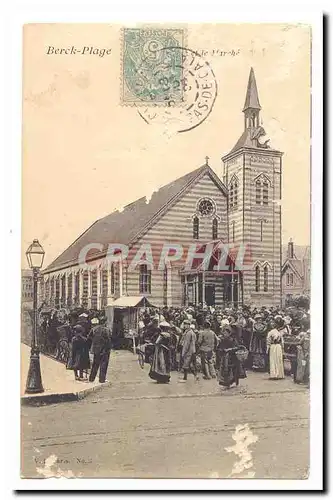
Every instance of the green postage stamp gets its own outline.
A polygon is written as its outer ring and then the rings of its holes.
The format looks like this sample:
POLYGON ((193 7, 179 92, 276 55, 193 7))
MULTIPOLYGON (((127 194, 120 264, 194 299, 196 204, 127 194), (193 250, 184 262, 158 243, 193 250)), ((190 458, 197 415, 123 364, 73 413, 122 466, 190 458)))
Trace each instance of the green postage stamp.
POLYGON ((122 35, 122 69, 121 76, 122 82, 121 95, 123 105, 146 105, 151 104, 164 106, 182 104, 183 100, 183 73, 181 48, 185 47, 185 28, 124 28, 122 35))

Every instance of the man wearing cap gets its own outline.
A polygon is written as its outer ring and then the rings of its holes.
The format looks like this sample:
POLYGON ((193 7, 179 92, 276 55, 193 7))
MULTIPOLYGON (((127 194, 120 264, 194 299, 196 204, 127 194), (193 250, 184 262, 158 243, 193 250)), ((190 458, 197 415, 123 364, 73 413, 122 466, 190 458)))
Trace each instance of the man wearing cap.
POLYGON ((93 362, 90 374, 89 381, 93 383, 99 369, 99 382, 102 383, 106 382, 106 375, 108 367, 111 347, 111 332, 105 324, 107 319, 104 317, 99 320, 96 317, 91 320, 93 327, 90 332, 89 337, 91 340, 91 352, 93 355, 93 362))
POLYGON ((204 323, 204 329, 199 332, 198 344, 201 360, 201 365, 204 379, 216 378, 215 367, 214 369, 213 353, 215 348, 216 338, 216 334, 212 331, 210 322, 207 318, 204 323))

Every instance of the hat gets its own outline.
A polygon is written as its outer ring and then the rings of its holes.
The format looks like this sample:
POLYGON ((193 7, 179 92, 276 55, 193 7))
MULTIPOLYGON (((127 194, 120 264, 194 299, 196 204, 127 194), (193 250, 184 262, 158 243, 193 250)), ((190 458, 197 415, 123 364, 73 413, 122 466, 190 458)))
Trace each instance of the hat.
POLYGON ((99 324, 99 319, 95 317, 91 319, 91 324, 95 325, 98 324, 99 324))
POLYGON ((88 314, 84 313, 83 313, 79 315, 79 317, 83 317, 87 318, 88 316, 88 314))
POLYGON ((168 322, 164 321, 163 321, 158 325, 161 327, 166 327, 164 328, 170 327, 170 324, 168 322))
POLYGON ((279 328, 283 327, 285 324, 285 323, 281 315, 276 315, 274 318, 275 324, 276 322, 276 327, 279 328))

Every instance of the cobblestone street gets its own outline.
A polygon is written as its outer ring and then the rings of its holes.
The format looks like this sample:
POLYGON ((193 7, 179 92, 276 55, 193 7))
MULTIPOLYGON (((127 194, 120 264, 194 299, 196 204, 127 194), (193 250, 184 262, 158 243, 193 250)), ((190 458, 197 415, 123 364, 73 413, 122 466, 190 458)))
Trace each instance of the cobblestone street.
POLYGON ((241 381, 240 387, 223 392, 215 380, 196 380, 191 376, 186 384, 179 383, 179 374, 173 372, 170 385, 158 385, 148 378, 148 366, 141 370, 133 353, 120 351, 112 353, 108 376, 112 384, 88 396, 84 400, 37 407, 22 407, 22 477, 144 477, 173 478, 195 477, 200 478, 275 478, 298 479, 307 477, 309 462, 309 412, 308 389, 293 383, 291 377, 278 381, 268 381, 268 374, 248 373, 248 378, 241 381))

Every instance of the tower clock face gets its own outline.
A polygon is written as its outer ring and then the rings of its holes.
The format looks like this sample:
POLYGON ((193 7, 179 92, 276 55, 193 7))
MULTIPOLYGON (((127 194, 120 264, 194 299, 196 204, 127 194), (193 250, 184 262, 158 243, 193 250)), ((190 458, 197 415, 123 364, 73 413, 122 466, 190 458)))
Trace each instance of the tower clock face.
POLYGON ((215 211, 215 207, 213 201, 207 198, 203 198, 205 199, 201 199, 198 204, 198 212, 203 216, 208 216, 213 215, 215 211))

